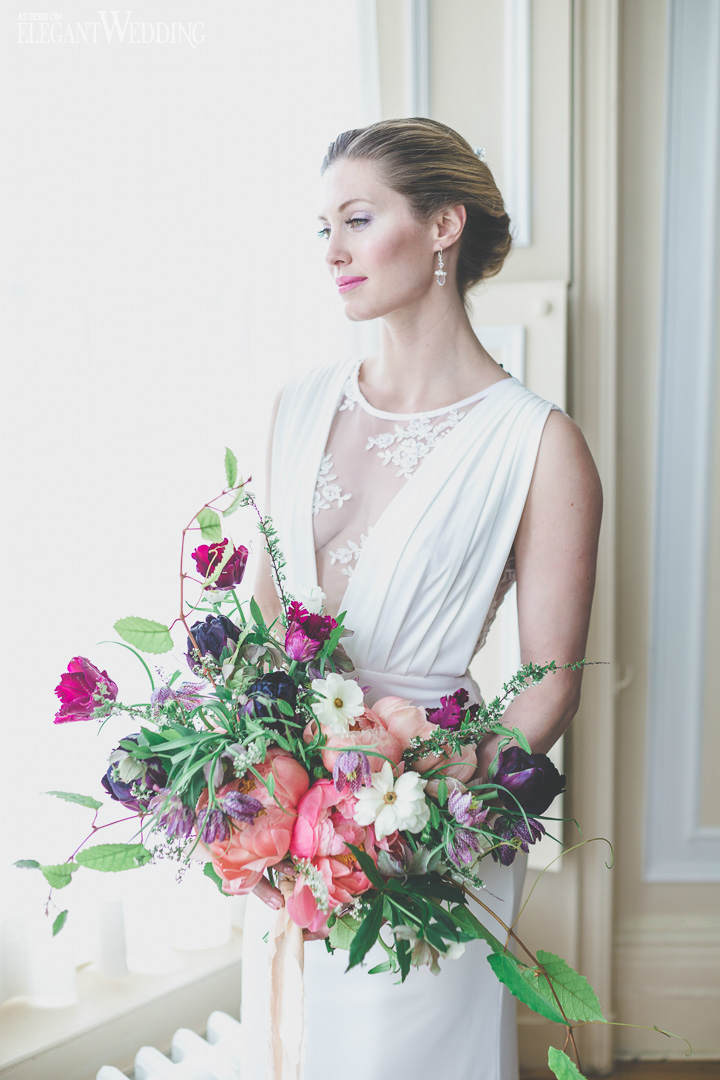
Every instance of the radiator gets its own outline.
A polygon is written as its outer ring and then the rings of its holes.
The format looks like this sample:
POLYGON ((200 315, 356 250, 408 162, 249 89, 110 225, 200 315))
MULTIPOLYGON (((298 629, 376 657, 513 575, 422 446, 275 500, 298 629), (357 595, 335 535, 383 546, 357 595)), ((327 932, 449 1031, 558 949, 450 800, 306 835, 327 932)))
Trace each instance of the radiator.
POLYGON ((242 1030, 240 1022, 224 1012, 214 1011, 207 1021, 205 1038, 188 1029, 178 1029, 172 1039, 169 1058, 154 1047, 141 1047, 136 1054, 133 1070, 129 1073, 124 1073, 112 1066, 104 1066, 96 1073, 96 1080, 193 1080, 242 1080, 241 1068, 242 1030))

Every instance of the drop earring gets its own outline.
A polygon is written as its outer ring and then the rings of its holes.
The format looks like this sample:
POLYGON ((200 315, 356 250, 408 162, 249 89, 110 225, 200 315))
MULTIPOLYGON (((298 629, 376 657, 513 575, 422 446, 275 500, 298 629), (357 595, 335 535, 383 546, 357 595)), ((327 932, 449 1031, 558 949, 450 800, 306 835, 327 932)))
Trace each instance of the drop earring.
POLYGON ((446 282, 446 272, 444 268, 443 255, 441 249, 437 251, 438 259, 438 268, 433 272, 439 286, 444 286, 446 282))

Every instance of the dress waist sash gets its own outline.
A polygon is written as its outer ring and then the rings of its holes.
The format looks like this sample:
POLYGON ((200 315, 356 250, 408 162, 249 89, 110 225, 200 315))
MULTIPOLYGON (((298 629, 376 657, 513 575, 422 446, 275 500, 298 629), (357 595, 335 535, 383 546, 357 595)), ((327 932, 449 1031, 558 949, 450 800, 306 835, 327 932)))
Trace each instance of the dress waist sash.
POLYGON ((379 698, 390 695, 405 698, 422 707, 427 708, 440 706, 440 698, 451 694, 462 687, 468 692, 470 703, 485 704, 479 685, 467 671, 464 675, 433 673, 424 675, 417 673, 402 674, 397 672, 379 671, 366 668, 356 668, 354 678, 365 691, 368 703, 372 706, 379 698))

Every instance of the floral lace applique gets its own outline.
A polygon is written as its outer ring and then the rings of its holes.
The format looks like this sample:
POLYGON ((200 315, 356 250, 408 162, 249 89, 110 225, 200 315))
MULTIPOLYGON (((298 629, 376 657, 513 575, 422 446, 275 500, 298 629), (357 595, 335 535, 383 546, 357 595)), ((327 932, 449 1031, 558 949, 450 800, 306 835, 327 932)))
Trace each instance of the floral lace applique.
POLYGON ((317 514, 321 509, 329 509, 334 505, 339 509, 346 500, 352 497, 351 492, 343 492, 341 485, 337 483, 337 477, 335 473, 335 468, 331 452, 327 452, 322 458, 319 469, 313 500, 313 515, 317 514))
POLYGON ((505 596, 516 579, 516 569, 514 551, 511 550, 509 557, 501 575, 494 597, 488 610, 484 624, 474 650, 474 655, 482 649, 487 639, 489 632, 505 596))
POLYGON ((465 412, 451 408, 444 417, 434 423, 427 417, 417 417, 405 424, 394 422, 394 431, 383 432, 375 436, 369 436, 365 449, 370 450, 377 448, 377 455, 383 465, 393 464, 396 468, 395 476, 409 478, 419 463, 434 447, 464 416, 465 412))
POLYGON ((341 573, 347 577, 351 576, 363 547, 367 541, 371 529, 367 533, 361 533, 359 544, 351 539, 347 540, 345 545, 328 552, 332 564, 341 563, 341 573))

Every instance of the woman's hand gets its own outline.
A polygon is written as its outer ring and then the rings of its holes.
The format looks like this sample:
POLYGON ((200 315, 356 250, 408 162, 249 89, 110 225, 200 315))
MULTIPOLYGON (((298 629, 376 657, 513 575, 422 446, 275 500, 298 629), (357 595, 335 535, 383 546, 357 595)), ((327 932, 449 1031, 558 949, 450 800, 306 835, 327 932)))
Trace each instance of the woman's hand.
MULTIPOLYGON (((266 904, 274 910, 278 910, 284 906, 285 900, 281 890, 272 885, 264 876, 252 891, 266 904)), ((312 932, 304 928, 302 937, 305 941, 326 939, 327 934, 312 932)), ((276 865, 275 869, 285 873, 293 867, 285 861, 276 865)))

